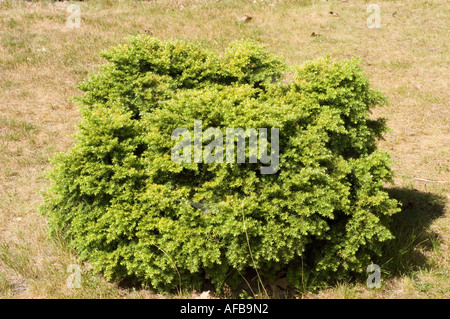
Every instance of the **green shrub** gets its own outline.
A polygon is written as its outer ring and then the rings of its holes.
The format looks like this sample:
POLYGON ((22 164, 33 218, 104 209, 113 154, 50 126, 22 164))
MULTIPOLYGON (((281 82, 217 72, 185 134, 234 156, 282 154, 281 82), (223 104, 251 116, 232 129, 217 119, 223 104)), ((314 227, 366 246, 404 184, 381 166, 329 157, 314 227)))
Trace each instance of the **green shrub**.
POLYGON ((383 242, 392 238, 389 228, 390 216, 398 211, 397 202, 389 198, 381 183, 391 178, 388 154, 376 149, 376 141, 386 129, 383 120, 369 120, 370 108, 384 101, 382 95, 371 89, 356 60, 332 62, 329 58, 320 58, 297 68, 293 80, 287 83, 281 81, 285 66, 282 59, 268 52, 261 45, 249 40, 233 42, 222 56, 184 42, 162 42, 153 37, 140 36, 129 39, 129 43, 101 53, 110 62, 78 86, 85 94, 77 99, 82 117, 75 144, 69 152, 55 156, 51 178, 54 182, 47 194, 43 212, 48 215, 52 232, 62 233, 74 249, 110 280, 131 276, 158 290, 169 290, 179 286, 196 287, 207 277, 220 289, 224 283, 236 283, 247 270, 256 268, 263 278, 273 278, 280 270, 286 270, 292 286, 299 287, 303 275, 320 280, 345 278, 355 272, 362 272, 381 251, 383 242), (225 134, 226 128, 279 128, 279 170, 274 174, 260 174, 261 163, 174 163, 171 158, 171 150, 175 143, 170 137, 174 129, 182 127, 194 132, 194 120, 202 120, 203 127, 218 127, 225 134))

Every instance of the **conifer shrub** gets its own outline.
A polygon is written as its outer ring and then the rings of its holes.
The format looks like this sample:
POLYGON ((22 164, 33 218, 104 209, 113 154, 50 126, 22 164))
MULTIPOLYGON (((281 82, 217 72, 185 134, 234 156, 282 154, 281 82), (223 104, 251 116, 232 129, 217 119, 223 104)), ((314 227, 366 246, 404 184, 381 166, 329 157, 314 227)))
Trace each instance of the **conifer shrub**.
POLYGON ((398 203, 389 197, 382 184, 391 178, 388 153, 378 149, 376 143, 386 129, 385 121, 369 118, 370 109, 385 102, 384 96, 370 88, 357 59, 334 61, 327 57, 316 59, 296 68, 291 81, 282 81, 286 66, 282 60, 252 40, 235 41, 220 55, 183 41, 161 41, 151 36, 137 36, 118 46, 100 53, 108 62, 78 86, 85 93, 77 99, 82 118, 72 149, 53 158, 52 185, 46 194, 42 212, 49 216, 50 232, 61 234, 82 258, 111 280, 132 277, 156 290, 168 291, 177 287, 197 287, 207 278, 219 289, 226 283, 237 284, 248 270, 256 269, 262 278, 271 279, 285 269, 291 286, 297 287, 308 278, 317 280, 340 279, 365 270, 382 251, 383 244, 393 237, 389 229, 391 216, 398 211, 398 203), (204 129, 210 127, 219 128, 225 137, 227 128, 279 128, 279 164, 274 174, 261 174, 261 163, 219 163, 174 162, 170 154, 176 142, 171 135, 176 128, 185 128, 193 132, 195 120, 201 120, 204 129))

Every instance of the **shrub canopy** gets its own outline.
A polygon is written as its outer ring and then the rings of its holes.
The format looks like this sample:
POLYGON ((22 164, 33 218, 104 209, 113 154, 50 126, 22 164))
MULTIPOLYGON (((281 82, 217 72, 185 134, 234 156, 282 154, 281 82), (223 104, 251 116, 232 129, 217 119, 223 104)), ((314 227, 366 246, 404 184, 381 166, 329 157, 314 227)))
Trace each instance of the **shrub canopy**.
POLYGON ((398 211, 398 203, 390 198, 381 185, 391 177, 388 154, 376 148, 376 142, 386 129, 384 121, 369 119, 370 108, 385 101, 383 96, 371 88, 356 60, 332 61, 327 57, 314 60, 294 68, 294 77, 288 82, 281 81, 286 68, 283 60, 252 40, 235 41, 220 55, 182 41, 161 41, 151 36, 136 36, 124 44, 100 53, 109 62, 78 86, 85 94, 77 99, 82 118, 74 146, 67 152, 54 157, 51 178, 54 182, 46 196, 43 212, 48 215, 52 232, 63 234, 73 248, 110 280, 131 276, 157 290, 169 290, 179 286, 196 287, 207 277, 220 289, 226 283, 236 283, 247 270, 256 268, 261 276, 273 279, 280 270, 286 270, 290 284, 299 287, 303 275, 318 279, 344 278, 353 272, 363 272, 375 256, 381 254, 382 243, 392 238, 389 228, 390 216, 398 211), (182 127, 194 132, 194 120, 202 120, 203 128, 217 127, 226 135, 226 128, 279 128, 279 170, 274 174, 260 174, 261 163, 174 163, 170 152, 176 141, 171 139, 172 130, 182 127))

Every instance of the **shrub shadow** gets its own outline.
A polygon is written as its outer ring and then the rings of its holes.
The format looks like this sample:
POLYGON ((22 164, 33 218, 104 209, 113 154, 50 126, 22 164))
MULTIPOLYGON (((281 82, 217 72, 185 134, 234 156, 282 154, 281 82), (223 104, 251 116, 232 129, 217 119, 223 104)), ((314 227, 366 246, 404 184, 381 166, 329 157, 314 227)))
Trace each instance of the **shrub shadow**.
POLYGON ((430 229, 432 222, 444 214, 446 198, 433 193, 421 192, 415 189, 399 188, 386 189, 390 197, 399 201, 402 205, 402 210, 393 216, 392 221, 391 230, 395 238, 387 243, 379 262, 382 270, 388 275, 394 277, 407 274, 410 274, 418 269, 426 269, 432 267, 431 261, 427 258, 426 253, 436 248, 440 244, 441 239, 439 234, 430 229))

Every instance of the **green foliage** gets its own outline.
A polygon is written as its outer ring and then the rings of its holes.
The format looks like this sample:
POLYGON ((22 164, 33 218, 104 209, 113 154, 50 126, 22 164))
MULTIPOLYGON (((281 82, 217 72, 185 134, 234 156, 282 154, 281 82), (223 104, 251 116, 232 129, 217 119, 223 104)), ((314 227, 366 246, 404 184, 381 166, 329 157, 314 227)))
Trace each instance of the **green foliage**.
POLYGON ((371 89, 356 59, 335 62, 325 57, 309 62, 298 68, 292 82, 281 82, 284 66, 281 59, 266 51, 262 46, 250 40, 233 42, 222 56, 184 42, 162 42, 148 35, 130 38, 128 43, 101 53, 110 62, 78 86, 85 92, 78 100, 82 118, 73 149, 54 158, 53 182, 42 211, 49 216, 52 233, 61 232, 80 255, 110 279, 132 276, 158 290, 171 290, 180 284, 185 287, 197 286, 207 277, 220 289, 224 283, 238 283, 245 271, 256 267, 263 278, 273 278, 280 270, 287 270, 291 286, 300 287, 306 278, 339 279, 364 270, 375 255, 381 254, 382 243, 392 238, 389 228, 390 216, 398 211, 397 204, 383 189, 382 182, 391 179, 388 154, 376 149, 376 141, 386 129, 384 121, 369 119, 370 108, 384 101, 381 94, 371 89), (193 132, 194 120, 203 120, 203 127, 219 127, 225 136, 225 128, 280 128, 280 171, 271 175, 260 175, 260 164, 200 163, 173 163, 170 154, 175 142, 171 138, 172 131, 180 126, 193 132))

